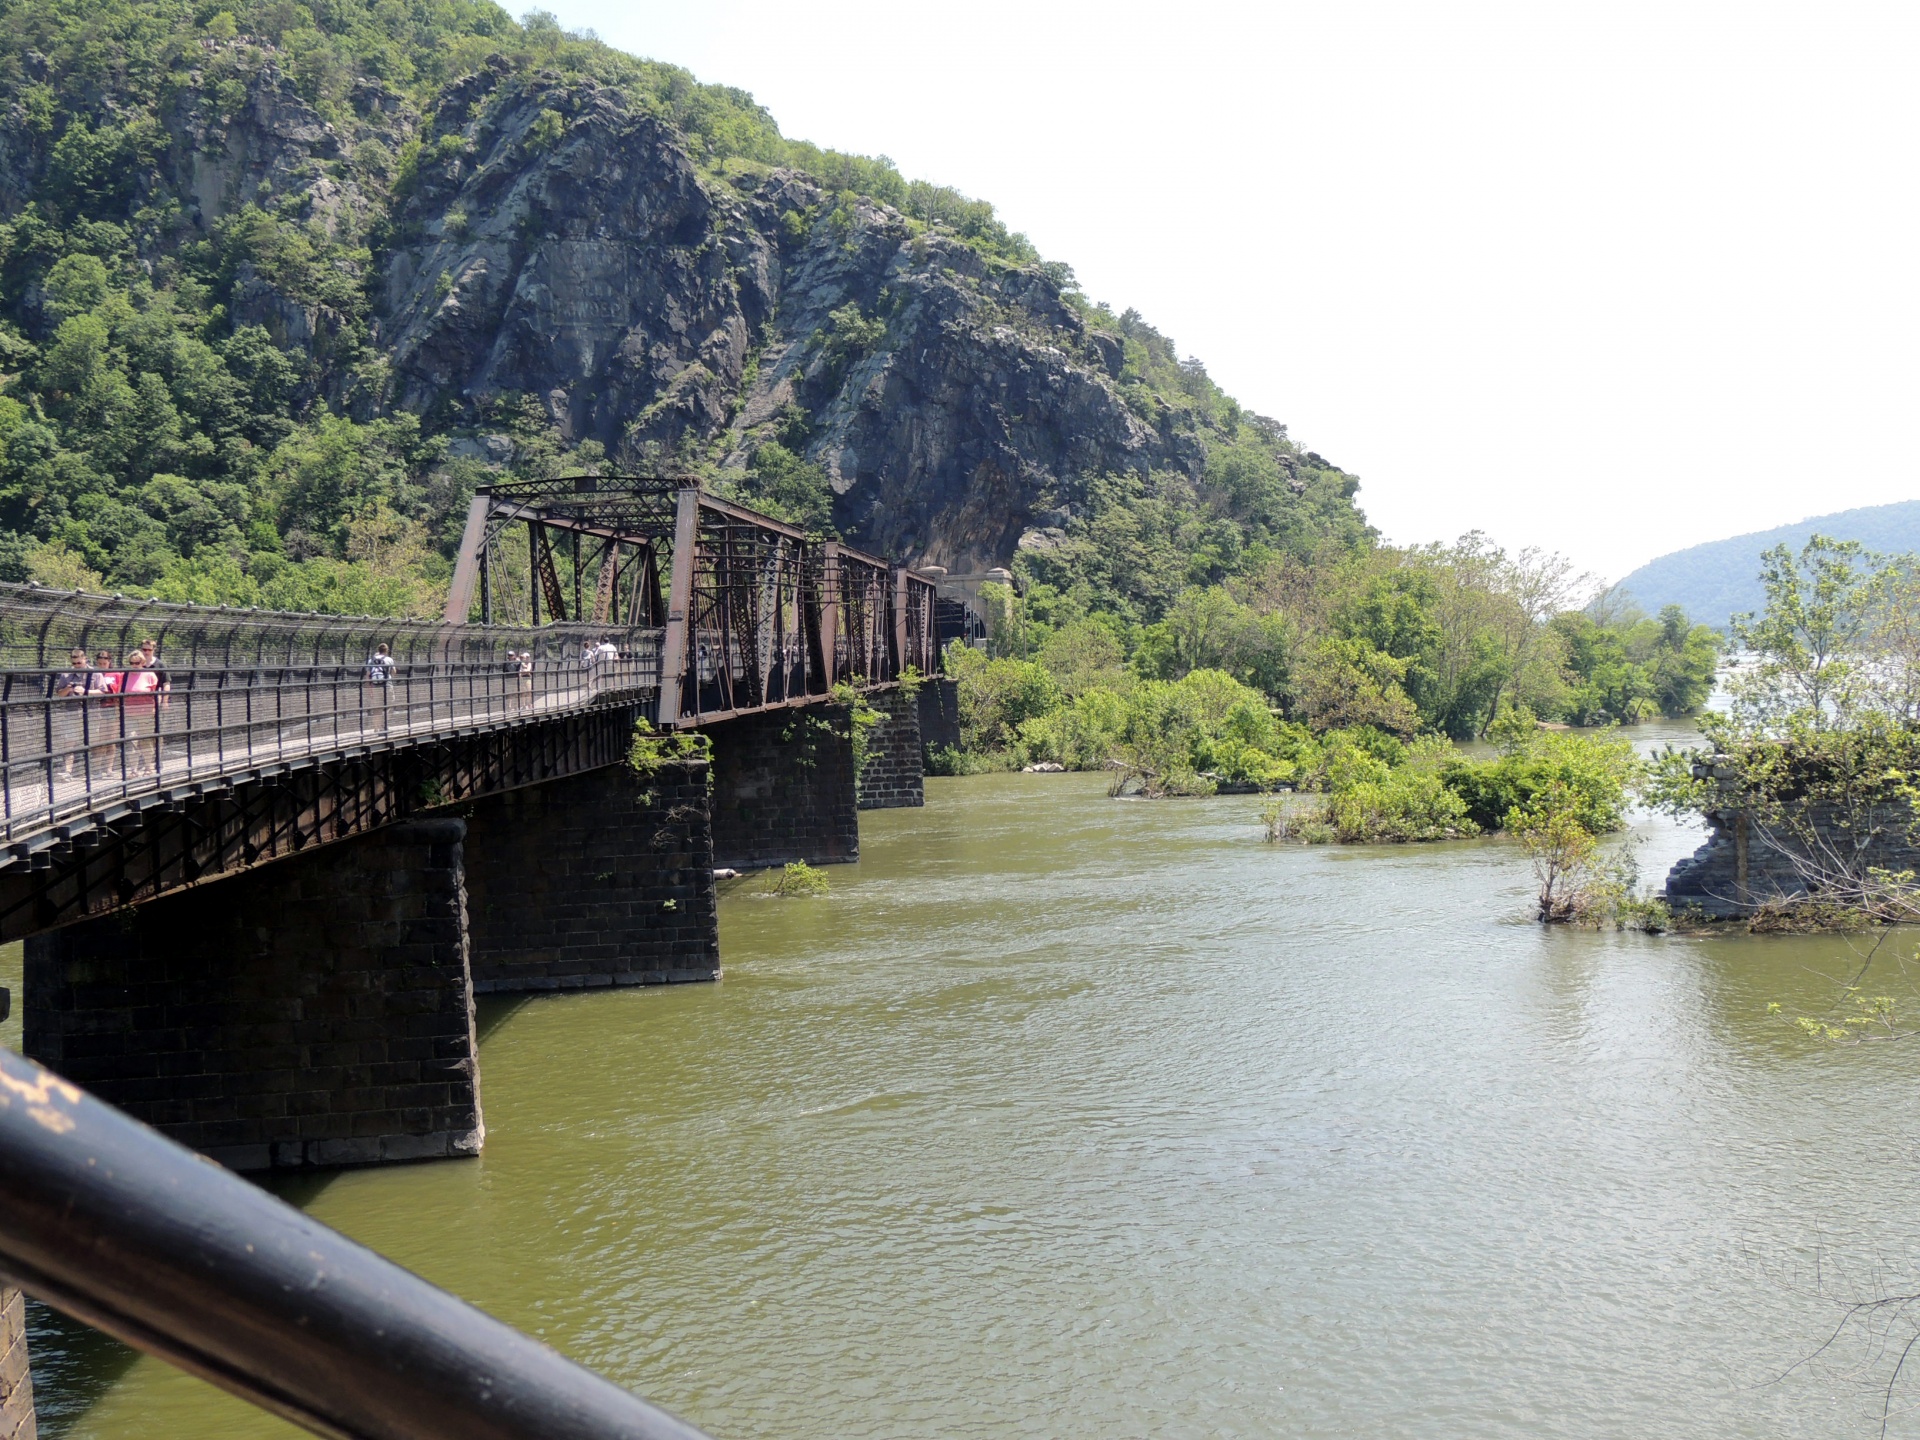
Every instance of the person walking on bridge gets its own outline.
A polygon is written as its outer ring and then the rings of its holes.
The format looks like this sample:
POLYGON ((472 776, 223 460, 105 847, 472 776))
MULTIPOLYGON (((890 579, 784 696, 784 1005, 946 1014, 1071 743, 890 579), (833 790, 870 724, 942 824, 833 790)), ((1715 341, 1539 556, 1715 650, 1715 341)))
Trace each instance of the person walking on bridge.
POLYGON ((93 670, 88 674, 86 694, 96 698, 94 737, 98 742, 89 749, 89 782, 93 779, 93 772, 97 770, 102 779, 108 774, 115 760, 121 727, 118 698, 122 677, 112 669, 113 657, 109 651, 102 649, 96 653, 93 670))
POLYGON ((379 729, 384 734, 388 729, 388 713, 395 666, 388 645, 384 642, 377 645, 365 665, 365 699, 363 708, 371 708, 377 712, 379 729))
POLYGON ((60 779, 73 780, 76 752, 84 743, 85 718, 83 698, 88 692, 88 682, 91 672, 85 650, 77 647, 70 651, 68 670, 57 674, 53 680, 51 692, 54 703, 51 716, 49 752, 59 752, 62 763, 60 779))
POLYGON ((121 677, 121 700, 125 733, 129 738, 127 752, 130 762, 128 773, 131 778, 145 778, 158 774, 157 706, 160 677, 151 667, 144 649, 134 649, 127 657, 127 668, 121 677))
POLYGON ((157 640, 150 637, 142 642, 141 648, 146 666, 156 677, 154 689, 156 704, 154 719, 154 754, 156 771, 164 769, 164 733, 171 705, 171 678, 160 658, 157 640))

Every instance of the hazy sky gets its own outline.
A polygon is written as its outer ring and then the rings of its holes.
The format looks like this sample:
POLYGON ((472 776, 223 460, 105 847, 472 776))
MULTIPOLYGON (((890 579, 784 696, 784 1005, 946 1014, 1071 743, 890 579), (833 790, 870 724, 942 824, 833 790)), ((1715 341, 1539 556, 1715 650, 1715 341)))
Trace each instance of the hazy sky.
POLYGON ((1510 546, 1541 544, 1613 579, 1656 553, 1849 506, 1920 497, 1912 444, 1920 321, 1920 5, 1268 3, 979 0, 956 6, 849 0, 554 0, 562 23, 753 93, 791 137, 894 159, 903 171, 989 200, 1049 258, 1069 262, 1092 298, 1138 309, 1244 403, 1289 425, 1293 437, 1362 477, 1362 506, 1392 541, 1446 539, 1478 526, 1510 546))

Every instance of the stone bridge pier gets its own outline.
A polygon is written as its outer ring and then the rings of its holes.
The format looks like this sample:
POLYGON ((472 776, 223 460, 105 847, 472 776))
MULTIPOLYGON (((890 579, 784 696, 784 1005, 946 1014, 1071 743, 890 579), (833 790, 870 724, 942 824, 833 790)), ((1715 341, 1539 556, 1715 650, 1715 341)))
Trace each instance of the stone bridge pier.
POLYGON ((163 1133, 237 1169, 371 1163, 479 1153, 483 1134, 463 889, 464 820, 434 819, 396 825, 27 940, 23 1037, 26 1053, 163 1133))
POLYGON ((702 727, 711 742, 713 775, 712 814, 714 863, 726 868, 757 869, 801 861, 816 865, 857 861, 859 850, 857 783, 850 715, 845 705, 822 705, 743 716, 702 727))
POLYGON ((479 801, 469 819, 466 871, 473 989, 478 993, 557 990, 714 980, 720 975, 707 764, 674 762, 644 777, 622 764, 479 801))
POLYGON ((858 778, 858 804, 860 809, 918 807, 924 804, 925 757, 923 751, 920 696, 897 686, 874 694, 869 702, 880 718, 866 733, 864 760, 858 778))
POLYGON ((23 1024, 25 1052, 138 1119, 236 1169, 358 1165, 477 1154, 485 1137, 472 998, 480 994, 715 979, 720 971, 705 764, 671 763, 645 779, 618 764, 474 801, 467 815, 408 820, 27 939, 23 1024))

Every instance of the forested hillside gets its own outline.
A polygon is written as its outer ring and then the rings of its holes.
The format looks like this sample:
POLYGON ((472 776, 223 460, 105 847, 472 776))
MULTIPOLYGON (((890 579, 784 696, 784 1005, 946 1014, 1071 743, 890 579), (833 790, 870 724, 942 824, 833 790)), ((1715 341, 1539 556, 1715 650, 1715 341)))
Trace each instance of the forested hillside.
POLYGON ((1762 554, 1783 543, 1796 552, 1817 533, 1836 540, 1859 542, 1870 551, 1886 553, 1920 552, 1920 501, 1909 501, 1821 515, 1789 525, 1697 545, 1660 557, 1637 569, 1620 582, 1619 589, 1640 606, 1657 607, 1675 603, 1710 625, 1723 628, 1734 614, 1760 612, 1766 599, 1760 576, 1762 554))
POLYGON ((0 6, 0 76, 8 122, 0 134, 1 575, 219 600, 415 612, 432 610, 468 492, 488 475, 597 464, 694 471, 725 492, 893 553, 969 569, 1012 561, 1024 540, 1129 620, 1153 620, 1184 585, 1241 575, 1277 556, 1365 542, 1351 478, 1236 404, 1139 317, 1094 306, 981 203, 901 176, 890 164, 791 142, 749 97, 482 3, 201 4, 17 0, 0 6))
POLYGON ((476 0, 0 1, 0 578, 212 602, 381 614, 436 613, 471 489, 489 479, 599 466, 693 474, 713 489, 892 555, 965 571, 1010 565, 1019 590, 996 595, 993 650, 968 677, 973 742, 999 762, 1074 749, 1020 729, 1093 688, 1113 696, 1214 671, 1281 714, 1322 729, 1481 734, 1506 710, 1591 721, 1689 709, 1704 694, 1713 654, 1681 616, 1589 618, 1578 586, 1550 556, 1507 556, 1481 536, 1405 552, 1381 547, 1354 502, 1357 480, 1234 400, 1140 316, 1094 303, 981 202, 901 176, 891 164, 790 141, 750 97, 476 0))

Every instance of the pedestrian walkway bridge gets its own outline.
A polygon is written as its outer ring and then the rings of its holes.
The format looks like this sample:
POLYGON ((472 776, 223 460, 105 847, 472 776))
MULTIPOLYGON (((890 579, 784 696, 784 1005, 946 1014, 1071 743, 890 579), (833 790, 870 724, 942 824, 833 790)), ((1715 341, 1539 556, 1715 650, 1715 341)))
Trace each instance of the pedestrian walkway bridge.
POLYGON ((937 669, 931 580, 844 545, 813 541, 790 526, 667 480, 583 476, 491 487, 474 499, 444 621, 435 623, 193 606, 0 585, 0 760, 5 766, 0 865, 23 863, 106 819, 292 766, 621 706, 668 730, 825 699, 837 683, 878 684, 937 669), (153 693, 56 694, 61 676, 77 672, 96 693, 129 671, 134 650, 154 640, 161 686, 153 693), (369 658, 385 644, 394 662, 389 683, 369 683, 369 658))

